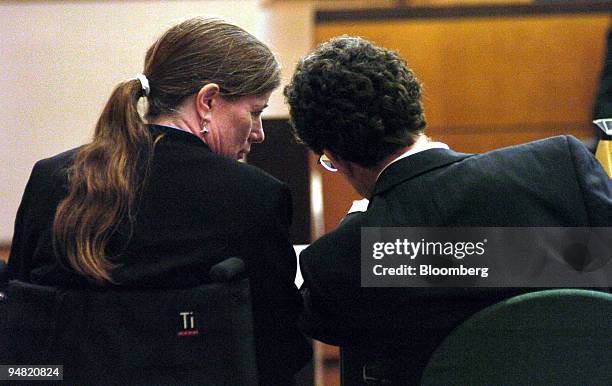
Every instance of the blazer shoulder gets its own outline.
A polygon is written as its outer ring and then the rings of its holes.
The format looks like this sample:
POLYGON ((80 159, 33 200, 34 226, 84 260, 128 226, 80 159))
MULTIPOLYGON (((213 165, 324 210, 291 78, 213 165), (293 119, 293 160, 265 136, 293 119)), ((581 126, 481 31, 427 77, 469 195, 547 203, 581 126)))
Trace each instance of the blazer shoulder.
POLYGON ((573 151, 577 150, 581 152, 590 153, 583 143, 575 137, 571 135, 560 135, 527 143, 523 145, 518 146, 531 150, 562 152, 568 153, 568 150, 573 151))
POLYGON ((36 164, 47 165, 62 165, 71 164, 74 160, 79 151, 82 149, 82 146, 73 148, 57 154, 50 157, 39 160, 36 164))
POLYGON ((580 168, 580 165, 588 165, 585 169, 594 171, 600 167, 594 156, 581 141, 571 135, 561 135, 532 142, 518 146, 528 151, 535 152, 545 155, 550 159, 558 163, 561 159, 565 159, 576 167, 580 168))
POLYGON ((33 169, 37 171, 46 172, 48 173, 51 172, 69 168, 73 163, 75 158, 82 147, 78 147, 63 152, 47 158, 42 159, 36 162, 33 169))
POLYGON ((572 149, 581 149, 588 152, 585 146, 573 136, 563 135, 538 140, 530 142, 497 149, 485 153, 479 154, 466 160, 465 164, 491 167, 493 165, 504 165, 503 170, 510 174, 514 169, 509 165, 512 165, 520 170, 528 167, 530 173, 540 169, 562 169, 561 165, 569 165, 572 161, 572 149))
POLYGON ((191 140, 182 142, 169 137, 163 146, 156 147, 154 153, 151 177, 151 185, 163 184, 162 189, 168 189, 168 184, 173 184, 173 189, 177 190, 179 186, 194 190, 200 190, 216 194, 224 198, 225 202, 240 200, 259 206, 261 202, 268 202, 271 196, 276 197, 285 185, 281 182, 267 173, 253 166, 220 155, 213 152, 205 145, 191 140))
POLYGON ((286 184, 262 169, 255 166, 244 163, 238 162, 236 166, 237 168, 237 172, 243 175, 247 178, 250 178, 259 183, 263 184, 272 188, 280 188, 285 186, 286 184))
POLYGON ((224 180, 229 184, 231 188, 237 196, 252 203, 252 210, 256 213, 260 210, 267 212, 275 212, 291 207, 291 194, 287 185, 258 167, 229 159, 223 159, 225 165, 221 166, 226 174, 224 180))
POLYGON ((224 174, 230 180, 235 179, 244 186, 256 185, 260 189, 265 188, 278 189, 286 185, 285 184, 265 171, 247 163, 241 162, 212 153, 210 154, 214 159, 215 165, 210 165, 224 174))
POLYGON ((46 189, 67 183, 67 171, 74 161, 74 160, 80 149, 80 147, 65 151, 54 156, 42 159, 36 162, 33 167, 29 180, 29 184, 35 185, 40 189, 46 189))
POLYGON ((494 150, 484 154, 507 153, 521 153, 538 151, 541 152, 559 152, 559 151, 567 153, 568 147, 584 147, 584 145, 576 138, 570 135, 561 135, 537 140, 521 144, 511 146, 494 150))
POLYGON ((583 150, 587 152, 589 151, 582 142, 572 135, 560 135, 556 136, 547 138, 532 142, 535 144, 537 144, 544 148, 551 148, 555 149, 560 148, 571 148, 583 150))

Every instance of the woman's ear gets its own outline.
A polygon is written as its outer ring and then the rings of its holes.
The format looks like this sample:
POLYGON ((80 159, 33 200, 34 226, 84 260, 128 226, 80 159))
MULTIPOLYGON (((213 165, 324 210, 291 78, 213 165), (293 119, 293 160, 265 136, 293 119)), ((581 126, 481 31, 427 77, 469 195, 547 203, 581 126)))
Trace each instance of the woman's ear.
POLYGON ((220 87, 215 83, 209 83, 202 87, 197 94, 195 100, 196 106, 196 110, 201 120, 210 120, 210 114, 212 106, 212 100, 220 95, 220 87))

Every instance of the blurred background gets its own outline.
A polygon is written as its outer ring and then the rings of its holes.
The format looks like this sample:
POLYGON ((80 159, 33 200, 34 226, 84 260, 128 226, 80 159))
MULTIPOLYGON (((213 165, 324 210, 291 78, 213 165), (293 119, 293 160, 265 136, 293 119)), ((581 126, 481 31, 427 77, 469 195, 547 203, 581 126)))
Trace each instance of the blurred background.
MULTIPOLYGON (((203 0, 199 1, 99 0, 0 1, 0 110, 5 114, 0 130, 0 256, 6 260, 12 238, 15 215, 32 166, 38 160, 79 145, 89 140, 97 117, 115 84, 141 72, 145 51, 160 33, 178 20, 197 15, 220 16, 237 23, 270 45, 280 58, 286 83, 298 59, 318 44, 334 36, 344 34, 361 36, 401 53, 423 84, 429 136, 463 152, 480 152, 559 134, 572 134, 589 144, 596 133, 590 119, 603 63, 612 1, 413 0, 409 1, 203 0)), ((261 167, 288 183, 294 195, 293 243, 306 244, 337 225, 357 196, 340 176, 318 170, 314 157, 291 138, 282 92, 276 91, 264 116, 267 141, 253 149, 248 162, 261 167)), ((339 385, 337 348, 316 343, 314 367, 304 371, 302 384, 339 385)))

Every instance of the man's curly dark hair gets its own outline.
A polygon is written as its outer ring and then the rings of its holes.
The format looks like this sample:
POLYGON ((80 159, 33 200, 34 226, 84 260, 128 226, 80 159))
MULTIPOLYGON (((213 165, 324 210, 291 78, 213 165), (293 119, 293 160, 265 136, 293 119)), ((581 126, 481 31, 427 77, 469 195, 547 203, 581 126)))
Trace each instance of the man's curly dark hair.
POLYGON ((360 37, 339 36, 321 45, 311 54, 300 61, 290 84, 285 88, 284 93, 290 108, 291 123, 296 137, 319 155, 326 148, 342 159, 354 162, 364 167, 372 167, 379 163, 382 159, 400 149, 413 143, 417 135, 423 131, 426 124, 421 101, 421 86, 402 58, 395 52, 376 46, 360 37))

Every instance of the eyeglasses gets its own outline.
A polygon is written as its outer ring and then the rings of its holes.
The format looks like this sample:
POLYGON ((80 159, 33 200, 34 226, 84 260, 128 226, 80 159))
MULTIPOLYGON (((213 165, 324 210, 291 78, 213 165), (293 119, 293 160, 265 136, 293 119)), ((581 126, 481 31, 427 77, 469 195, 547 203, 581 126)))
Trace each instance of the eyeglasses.
POLYGON ((334 167, 334 166, 329 158, 324 154, 323 153, 319 159, 319 163, 327 170, 331 172, 336 172, 338 169, 334 167))

